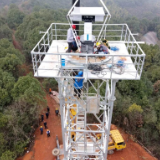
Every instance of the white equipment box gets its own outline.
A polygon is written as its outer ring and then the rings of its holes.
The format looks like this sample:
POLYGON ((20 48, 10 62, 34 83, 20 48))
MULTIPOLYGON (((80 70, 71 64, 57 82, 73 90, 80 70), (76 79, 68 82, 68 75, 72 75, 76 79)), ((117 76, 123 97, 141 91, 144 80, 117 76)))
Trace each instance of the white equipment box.
POLYGON ((103 7, 74 7, 74 9, 71 14, 70 17, 71 20, 74 21, 78 21, 93 22, 103 22, 104 20, 105 13, 103 7))

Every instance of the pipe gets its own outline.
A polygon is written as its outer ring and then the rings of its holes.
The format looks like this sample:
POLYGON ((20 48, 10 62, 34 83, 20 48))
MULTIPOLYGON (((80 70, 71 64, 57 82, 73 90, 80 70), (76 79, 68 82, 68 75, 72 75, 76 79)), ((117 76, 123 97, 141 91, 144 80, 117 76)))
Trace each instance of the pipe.
MULTIPOLYGON (((78 36, 79 34, 79 25, 76 25, 76 30, 78 36)), ((79 0, 75 6, 78 7, 80 7, 80 0, 79 0)), ((72 5, 75 5, 73 4, 77 1, 76 0, 72 0, 72 5)), ((73 24, 79 24, 79 22, 77 22, 73 21, 73 24)))

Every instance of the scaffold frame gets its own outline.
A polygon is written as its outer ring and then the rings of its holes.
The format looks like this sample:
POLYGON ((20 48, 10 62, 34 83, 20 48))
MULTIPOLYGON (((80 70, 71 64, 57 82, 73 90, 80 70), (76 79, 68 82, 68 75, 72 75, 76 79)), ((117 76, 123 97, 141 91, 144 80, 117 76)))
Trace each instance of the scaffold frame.
MULTIPOLYGON (((107 39, 110 46, 119 48, 115 51, 109 50, 109 54, 105 55, 93 54, 85 52, 83 53, 80 52, 80 45, 77 52, 66 53, 67 47, 68 46, 66 38, 67 29, 73 24, 70 16, 76 4, 79 0, 76 1, 69 11, 67 16, 69 23, 52 23, 40 40, 36 45, 31 52, 34 75, 36 77, 55 78, 58 83, 59 98, 60 104, 61 122, 63 142, 64 158, 66 160, 106 160, 108 151, 109 138, 113 109, 115 99, 115 87, 118 80, 139 80, 141 77, 145 59, 145 54, 131 32, 127 24, 105 24, 110 20, 111 16, 109 11, 102 0, 100 0, 106 12, 105 18, 103 24, 92 24, 93 30, 93 34, 99 42, 103 39, 107 39), (81 92, 80 97, 76 97, 74 93, 75 92, 74 81, 75 78, 84 80, 83 84, 83 88, 81 92), (101 71, 94 71, 89 69, 89 65, 96 65, 101 66, 101 71), (83 77, 76 77, 77 71, 83 71, 83 77), (96 123, 89 122, 89 116, 93 116, 96 123), (118 62, 122 57, 125 62, 123 64, 118 65, 118 62), (101 93, 102 87, 105 93, 101 93), (97 138, 99 134, 101 138, 97 138)), ((78 33, 83 36, 84 26, 82 22, 81 24, 77 24, 79 27, 78 33)), ((75 39, 76 41, 76 36, 74 34, 75 39)))

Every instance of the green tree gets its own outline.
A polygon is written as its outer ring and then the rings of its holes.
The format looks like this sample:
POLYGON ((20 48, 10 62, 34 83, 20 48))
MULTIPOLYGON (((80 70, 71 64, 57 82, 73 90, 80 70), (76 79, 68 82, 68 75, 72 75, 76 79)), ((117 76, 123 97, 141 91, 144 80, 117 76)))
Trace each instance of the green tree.
POLYGON ((18 69, 19 71, 19 67, 22 63, 22 61, 18 58, 20 57, 18 57, 14 54, 7 54, 4 58, 0 58, 0 68, 5 71, 11 72, 14 76, 18 77, 19 74, 18 69))
POLYGON ((2 160, 15 160, 16 156, 15 153, 8 150, 4 152, 0 158, 2 160))
POLYGON ((4 134, 2 133, 0 133, 0 157, 4 151, 6 146, 6 142, 4 138, 4 134))
POLYGON ((22 13, 16 5, 11 5, 9 9, 7 18, 8 24, 10 28, 14 29, 23 22, 24 15, 25 16, 23 12, 22 13))
POLYGON ((11 30, 6 23, 6 20, 4 18, 0 17, 0 39, 5 38, 9 39, 10 41, 12 37, 12 31, 11 30))
POLYGON ((15 79, 10 73, 3 71, 0 69, 0 106, 3 107, 8 104, 12 101, 11 91, 14 86, 15 80, 15 79))
POLYGON ((46 91, 48 92, 50 87, 52 90, 58 91, 58 84, 56 80, 52 78, 50 79, 44 79, 43 84, 42 84, 46 91))
POLYGON ((135 104, 133 104, 128 108, 127 112, 130 124, 130 126, 132 130, 132 131, 136 131, 137 126, 138 127, 141 127, 143 123, 142 116, 143 111, 141 107, 141 106, 138 105, 134 103, 135 104))
POLYGON ((13 45, 8 39, 4 38, 5 39, 1 39, 0 42, 0 58, 4 58, 7 54, 14 54, 20 59, 21 59, 22 62, 24 62, 24 56, 16 49, 15 49, 13 45))
POLYGON ((45 92, 42 90, 40 82, 35 78, 32 77, 31 74, 26 75, 28 76, 20 77, 18 80, 15 84, 13 89, 12 92, 13 99, 16 100, 21 98, 27 101, 27 103, 32 104, 36 104, 42 106, 46 103, 45 98, 45 92))

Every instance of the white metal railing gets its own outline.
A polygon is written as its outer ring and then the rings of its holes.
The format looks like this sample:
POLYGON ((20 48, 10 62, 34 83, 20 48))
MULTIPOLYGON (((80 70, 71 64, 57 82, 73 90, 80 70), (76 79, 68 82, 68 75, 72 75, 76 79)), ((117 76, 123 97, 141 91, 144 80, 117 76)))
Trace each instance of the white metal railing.
MULTIPOLYGON (((57 48, 56 53, 49 53, 48 51, 50 48, 53 40, 61 40, 66 41, 67 31, 68 27, 69 29, 69 24, 65 23, 52 23, 40 40, 36 45, 31 52, 32 58, 33 68, 35 76, 44 77, 46 76, 39 74, 43 71, 52 72, 56 72, 58 71, 57 75, 54 75, 55 78, 59 78, 60 76, 68 78, 74 78, 74 76, 68 76, 67 71, 70 73, 74 70, 78 70, 83 69, 84 71, 88 69, 88 64, 108 65, 106 64, 111 65, 115 67, 109 68, 105 67, 100 73, 100 75, 98 71, 96 78, 93 75, 93 79, 102 79, 100 78, 109 79, 114 79, 114 74, 120 74, 119 79, 124 79, 121 73, 116 73, 116 65, 118 57, 130 58, 132 61, 126 63, 124 69, 126 73, 135 75, 130 79, 140 79, 145 59, 145 55, 143 51, 131 32, 127 24, 107 24, 107 29, 103 32, 104 38, 108 40, 110 44, 111 43, 124 43, 128 51, 129 55, 124 54, 118 55, 105 55, 106 59, 110 56, 110 61, 92 62, 88 61, 93 57, 98 59, 99 55, 95 54, 79 53, 68 53, 60 52, 58 45, 57 48), (84 62, 77 61, 75 65, 68 58, 72 56, 78 57, 83 55, 84 62), (54 60, 44 60, 46 55, 58 56, 58 58, 54 60), (66 56, 66 66, 62 66, 61 59, 66 56), (131 66, 135 68, 135 70, 130 70, 128 66, 131 66), (109 76, 104 76, 107 74, 109 76)), ((101 28, 101 24, 93 24, 93 35, 98 36, 101 28)), ((79 24, 79 33, 83 35, 84 24, 79 24)), ((85 78, 87 78, 90 73, 85 72, 85 78)), ((52 77, 54 76, 50 75, 46 77, 52 77)))

